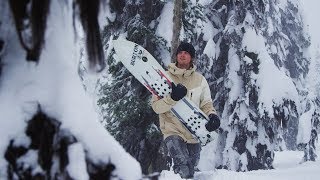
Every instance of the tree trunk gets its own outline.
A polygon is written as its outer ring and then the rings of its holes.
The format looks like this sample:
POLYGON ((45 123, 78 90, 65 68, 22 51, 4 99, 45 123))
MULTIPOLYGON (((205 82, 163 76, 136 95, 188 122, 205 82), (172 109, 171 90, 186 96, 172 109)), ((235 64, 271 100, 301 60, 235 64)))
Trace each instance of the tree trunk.
POLYGON ((173 32, 171 44, 171 62, 175 62, 176 56, 175 58, 175 53, 177 48, 179 44, 179 40, 181 27, 182 25, 181 21, 182 13, 182 0, 175 0, 174 3, 173 27, 173 32))

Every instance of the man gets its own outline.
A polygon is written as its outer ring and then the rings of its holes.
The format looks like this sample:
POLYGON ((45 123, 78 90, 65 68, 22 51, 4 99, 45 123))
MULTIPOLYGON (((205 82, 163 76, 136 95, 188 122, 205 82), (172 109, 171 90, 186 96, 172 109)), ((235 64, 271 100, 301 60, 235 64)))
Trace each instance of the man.
POLYGON ((175 173, 179 173, 182 178, 193 178, 194 173, 194 169, 197 165, 199 160, 201 147, 199 142, 169 110, 181 99, 186 96, 196 104, 202 111, 208 115, 210 119, 206 126, 206 128, 210 131, 216 130, 220 125, 220 121, 213 106, 209 87, 205 78, 200 74, 195 71, 196 67, 193 63, 195 55, 195 49, 190 43, 182 42, 177 49, 176 56, 176 63, 169 64, 168 69, 169 74, 175 83, 172 87, 172 93, 164 98, 160 99, 154 96, 152 100, 152 107, 155 112, 159 114, 160 128, 164 136, 164 140, 170 155, 173 159, 174 166, 173 167, 175 173))

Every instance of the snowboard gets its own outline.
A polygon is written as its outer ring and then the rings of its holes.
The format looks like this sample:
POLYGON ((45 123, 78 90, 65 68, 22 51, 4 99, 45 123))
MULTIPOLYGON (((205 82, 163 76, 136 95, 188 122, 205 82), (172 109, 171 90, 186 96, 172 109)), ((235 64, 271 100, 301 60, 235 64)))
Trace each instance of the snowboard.
MULTIPOLYGON (((160 99, 170 94, 173 81, 167 73, 152 55, 146 50, 141 46, 133 42, 122 39, 113 40, 113 46, 116 55, 115 58, 122 62, 122 63, 136 79, 146 87, 152 94, 156 96, 160 99)), ((209 142, 217 138, 217 133, 214 131, 210 132, 205 128, 208 118, 191 100, 185 97, 177 102, 171 109, 171 111, 194 136, 198 139, 202 146, 206 145, 209 142)))

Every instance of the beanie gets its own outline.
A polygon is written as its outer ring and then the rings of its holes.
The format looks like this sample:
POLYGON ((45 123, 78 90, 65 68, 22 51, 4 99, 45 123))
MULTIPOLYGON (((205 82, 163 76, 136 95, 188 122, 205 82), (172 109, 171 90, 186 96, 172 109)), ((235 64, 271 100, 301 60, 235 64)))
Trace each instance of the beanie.
POLYGON ((184 51, 188 52, 191 56, 193 59, 195 56, 195 50, 192 44, 185 42, 181 42, 177 49, 176 54, 177 55, 180 51, 184 51))

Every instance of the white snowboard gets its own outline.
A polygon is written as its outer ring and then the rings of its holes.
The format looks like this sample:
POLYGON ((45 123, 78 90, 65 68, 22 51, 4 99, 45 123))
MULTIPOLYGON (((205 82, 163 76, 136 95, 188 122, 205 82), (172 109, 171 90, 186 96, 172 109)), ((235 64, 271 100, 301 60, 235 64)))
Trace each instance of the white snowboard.
MULTIPOLYGON (((136 79, 140 82, 153 94, 159 98, 162 98, 171 93, 172 80, 166 72, 162 67, 150 53, 141 46, 133 42, 122 39, 118 39, 113 41, 113 46, 115 50, 117 57, 136 79)), ((217 137, 217 133, 215 131, 211 132, 208 132, 205 125, 208 120, 208 118, 192 101, 185 97, 179 101, 172 107, 171 111, 185 126, 199 141, 203 146, 217 137)))

